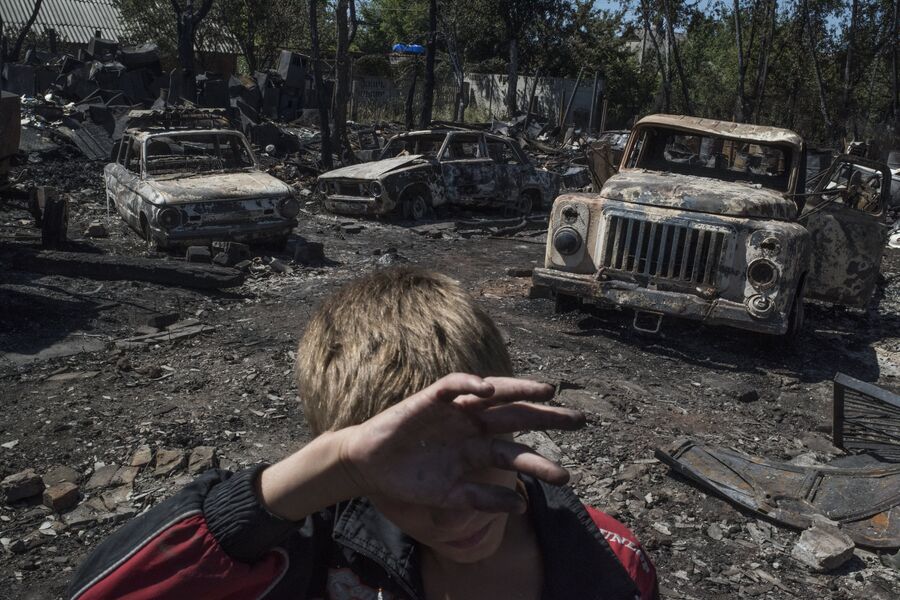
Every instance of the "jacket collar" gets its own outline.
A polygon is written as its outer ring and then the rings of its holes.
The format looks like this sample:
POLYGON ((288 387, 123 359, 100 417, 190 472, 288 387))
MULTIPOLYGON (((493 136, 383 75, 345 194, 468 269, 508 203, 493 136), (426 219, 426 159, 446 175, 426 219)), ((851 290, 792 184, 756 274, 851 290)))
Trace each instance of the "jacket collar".
MULTIPOLYGON (((602 600, 632 600, 640 595, 636 587, 580 501, 569 488, 552 486, 520 474, 528 494, 530 515, 542 551, 544 570, 543 600, 580 598, 602 600)), ((340 544, 373 560, 388 572, 411 598, 424 598, 417 544, 386 518, 365 498, 357 498, 350 501, 343 510, 338 510, 332 538, 340 544)))

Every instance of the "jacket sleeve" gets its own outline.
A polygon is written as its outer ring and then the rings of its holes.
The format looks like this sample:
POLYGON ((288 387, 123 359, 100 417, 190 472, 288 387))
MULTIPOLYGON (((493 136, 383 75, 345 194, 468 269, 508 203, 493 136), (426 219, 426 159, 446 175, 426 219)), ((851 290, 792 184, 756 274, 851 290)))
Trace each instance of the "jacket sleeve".
POLYGON ((588 513, 636 585, 641 595, 641 600, 659 600, 658 582, 654 565, 638 541, 635 535, 625 525, 608 515, 592 507, 586 506, 588 513))
POLYGON ((288 569, 289 556, 279 545, 304 524, 281 520, 260 506, 255 489, 256 479, 265 464, 233 474, 222 470, 208 471, 177 494, 125 525, 100 544, 81 565, 70 586, 69 595, 73 600, 122 599, 246 598, 262 596, 279 582, 288 569))

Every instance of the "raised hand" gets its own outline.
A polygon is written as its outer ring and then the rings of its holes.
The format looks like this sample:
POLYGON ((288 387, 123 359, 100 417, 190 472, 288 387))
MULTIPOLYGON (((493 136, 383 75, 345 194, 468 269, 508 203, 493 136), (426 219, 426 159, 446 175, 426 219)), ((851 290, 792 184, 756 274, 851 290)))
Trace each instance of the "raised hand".
POLYGON ((532 404, 552 399, 552 386, 522 379, 506 378, 482 378, 464 374, 452 374, 361 424, 341 431, 340 463, 360 495, 379 495, 414 504, 453 509, 472 508, 488 512, 508 512, 525 509, 520 496, 511 489, 473 482, 466 476, 490 468, 513 470, 556 484, 565 483, 569 478, 566 470, 536 453, 528 446, 510 441, 510 434, 519 431, 537 429, 576 429, 584 424, 583 414, 568 409, 532 404))

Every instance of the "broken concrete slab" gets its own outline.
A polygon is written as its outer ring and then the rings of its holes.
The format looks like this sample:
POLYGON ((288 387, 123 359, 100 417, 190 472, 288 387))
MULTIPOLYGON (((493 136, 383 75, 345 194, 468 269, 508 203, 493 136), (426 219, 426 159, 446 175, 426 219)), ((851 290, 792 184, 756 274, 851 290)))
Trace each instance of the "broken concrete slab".
POLYGON ((835 525, 819 522, 802 533, 799 540, 792 549, 791 556, 816 572, 827 572, 838 568, 848 561, 853 555, 855 547, 853 540, 835 525))
POLYGON ((77 484, 70 482, 61 482, 48 487, 44 490, 42 499, 44 505, 56 512, 62 512, 74 506, 78 503, 79 495, 79 488, 77 484))
POLYGON ((40 495, 46 487, 40 476, 32 469, 27 469, 8 476, 0 482, 0 490, 6 502, 10 503, 40 495))

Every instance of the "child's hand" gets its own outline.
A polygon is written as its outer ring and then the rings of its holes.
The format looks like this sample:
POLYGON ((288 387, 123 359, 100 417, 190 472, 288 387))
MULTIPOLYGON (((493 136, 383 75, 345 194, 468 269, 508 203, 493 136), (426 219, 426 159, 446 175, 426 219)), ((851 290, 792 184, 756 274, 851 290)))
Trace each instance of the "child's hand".
POLYGON ((583 414, 568 409, 530 404, 550 400, 554 392, 552 386, 522 379, 504 378, 482 378, 464 374, 450 374, 418 393, 359 425, 339 431, 339 460, 358 495, 379 495, 420 505, 457 509, 472 508, 488 512, 524 511, 523 499, 514 491, 503 487, 476 483, 467 480, 467 475, 490 468, 515 470, 555 484, 565 483, 569 476, 566 470, 534 452, 530 447, 502 439, 503 435, 525 430, 556 429, 577 429, 584 424, 583 414))

